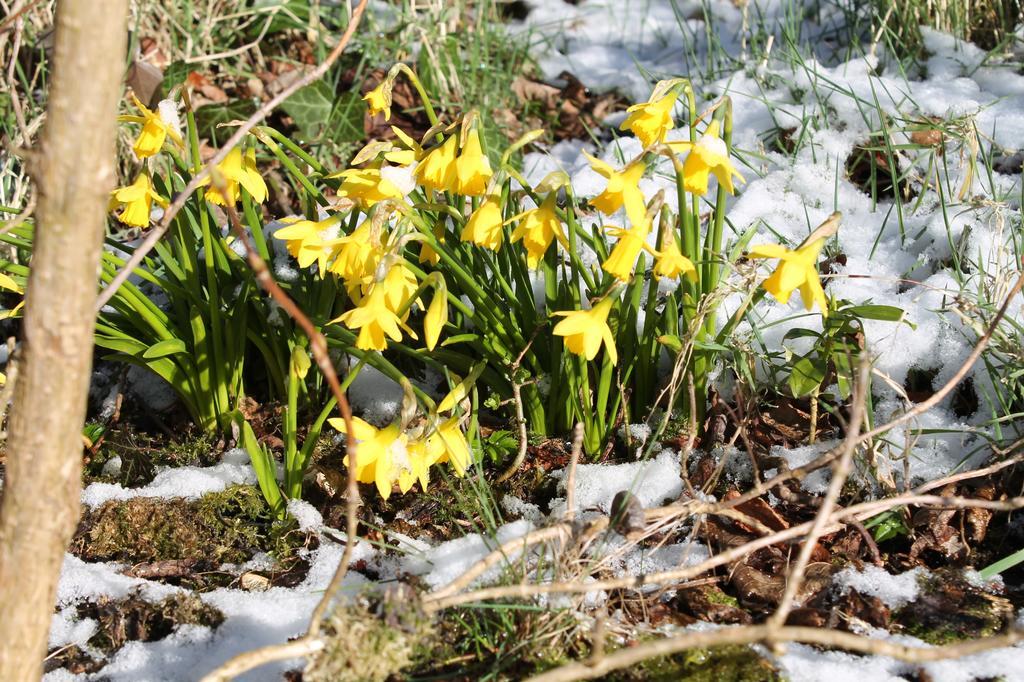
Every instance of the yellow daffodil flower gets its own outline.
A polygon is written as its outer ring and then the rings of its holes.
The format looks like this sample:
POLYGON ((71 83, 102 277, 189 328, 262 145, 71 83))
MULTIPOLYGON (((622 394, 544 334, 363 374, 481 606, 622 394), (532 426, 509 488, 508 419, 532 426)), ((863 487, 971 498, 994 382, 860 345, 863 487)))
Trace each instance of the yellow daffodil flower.
POLYGON ((372 226, 369 220, 365 221, 350 234, 338 238, 339 246, 336 259, 327 269, 331 272, 340 276, 350 286, 360 284, 367 278, 373 275, 381 255, 381 248, 379 244, 374 244, 372 238, 372 226))
POLYGON ((641 223, 636 227, 626 230, 619 228, 609 228, 608 233, 612 236, 617 237, 618 241, 609 256, 602 264, 601 268, 622 282, 628 282, 632 276, 637 258, 644 249, 653 255, 655 253, 645 240, 650 232, 648 223, 641 223))
POLYGON ((144 172, 139 174, 131 185, 114 190, 111 195, 112 209, 120 205, 124 207, 117 219, 127 225, 135 227, 145 227, 149 226, 152 207, 154 201, 165 208, 168 204, 167 200, 160 196, 154 189, 149 175, 144 172))
POLYGON ((415 178, 426 190, 443 192, 456 190, 457 180, 456 162, 457 142, 456 136, 452 135, 442 144, 425 155, 415 171, 415 178))
POLYGON ((382 175, 381 168, 367 168, 365 169, 350 169, 327 176, 331 178, 342 178, 343 181, 337 192, 338 196, 350 199, 358 203, 361 208, 368 209, 377 203, 386 199, 401 199, 404 195, 401 189, 396 186, 382 175))
POLYGON ((389 310, 398 315, 404 321, 408 316, 409 301, 418 288, 418 283, 415 275, 403 260, 389 268, 382 281, 371 286, 383 288, 385 292, 385 302, 389 310), (404 307, 405 312, 400 314, 404 307))
MULTIPOLYGON (((252 147, 244 155, 239 147, 234 147, 217 167, 224 179, 226 187, 226 194, 222 195, 216 187, 212 187, 206 191, 206 196, 212 203, 223 206, 228 204, 235 205, 240 199, 240 187, 244 188, 257 203, 262 203, 267 199, 268 193, 267 187, 256 166, 255 151, 252 147)), ((208 176, 201 182, 199 186, 208 186, 212 183, 208 176)))
POLYGON ((768 258, 779 259, 779 263, 773 274, 763 282, 763 287, 777 300, 782 303, 788 303, 793 291, 799 288, 805 308, 810 311, 817 302, 824 317, 828 315, 828 304, 819 277, 817 261, 826 239, 819 239, 800 247, 794 251, 777 244, 766 244, 753 247, 747 255, 751 258, 768 258))
MULTIPOLYGON (((24 291, 13 278, 4 273, 0 273, 0 288, 19 294, 23 295, 24 291)), ((0 320, 8 319, 14 317, 21 309, 26 304, 23 297, 13 308, 6 310, 0 310, 0 320)), ((3 385, 5 379, 1 379, 0 384, 3 385)), ((0 374, 0 379, 5 375, 0 374)))
POLYGON ((379 85, 368 92, 362 98, 367 104, 368 109, 371 116, 383 113, 385 121, 389 121, 391 116, 390 108, 392 104, 392 83, 389 79, 385 79, 379 85))
POLYGON ((643 145, 645 149, 656 143, 663 141, 668 131, 674 127, 672 116, 672 110, 677 99, 675 91, 656 100, 633 105, 627 109, 628 116, 620 126, 620 130, 633 132, 643 145))
POLYGON ((498 196, 489 196, 473 213, 468 220, 461 234, 462 241, 469 242, 496 252, 500 250, 503 239, 503 226, 502 212, 498 196))
MULTIPOLYGON (((381 497, 386 500, 390 497, 393 482, 397 479, 401 469, 410 467, 401 467, 402 462, 398 461, 407 451, 408 437, 402 431, 399 423, 395 422, 382 429, 377 428, 357 417, 352 417, 353 435, 357 443, 356 456, 356 476, 359 481, 365 483, 374 483, 381 497)), ((345 421, 339 418, 331 418, 327 422, 340 433, 347 433, 345 421)), ((346 454, 345 465, 349 465, 349 458, 346 454)))
POLYGON ((590 200, 590 204, 606 215, 612 215, 624 206, 630 221, 634 226, 645 222, 646 210, 643 194, 639 188, 639 182, 646 170, 642 162, 637 161, 629 165, 621 171, 617 171, 607 163, 584 152, 593 170, 608 180, 606 188, 601 194, 590 200))
POLYGON ((712 121, 705 133, 696 143, 684 141, 669 142, 669 147, 676 153, 690 151, 683 166, 684 189, 693 194, 702 195, 707 193, 710 174, 714 174, 721 185, 732 195, 735 191, 732 176, 736 176, 742 183, 743 179, 731 162, 728 148, 719 135, 720 126, 718 121, 712 121))
POLYGON ((357 349, 383 351, 387 346, 386 337, 399 342, 402 338, 401 321, 394 311, 387 304, 387 290, 381 286, 373 286, 357 307, 346 312, 331 322, 340 322, 350 329, 359 331, 356 341, 357 349))
POLYGON ((320 277, 324 276, 329 260, 337 254, 341 243, 339 239, 341 216, 335 215, 320 221, 299 220, 275 231, 273 237, 284 241, 288 252, 297 260, 300 267, 305 269, 316 262, 320 277))
POLYGON ((459 418, 453 417, 438 424, 432 434, 427 438, 429 448, 432 444, 439 449, 440 453, 435 462, 439 463, 450 462, 458 476, 462 477, 472 461, 469 445, 463 432, 459 425, 459 418))
POLYGON ((401 452, 393 459, 398 471, 397 482, 401 493, 405 495, 416 481, 420 483, 422 491, 426 491, 429 480, 429 467, 436 462, 439 453, 436 448, 432 448, 424 441, 412 441, 407 443, 405 447, 404 460, 401 456, 401 452))
POLYGON ((566 348, 572 353, 583 356, 589 361, 594 359, 603 341, 611 363, 617 364, 617 354, 614 340, 607 322, 614 300, 610 295, 600 301, 589 310, 555 312, 553 315, 567 318, 555 324, 553 335, 563 336, 566 348))
POLYGON ((453 409, 464 401, 468 396, 470 391, 481 374, 486 367, 486 363, 480 362, 471 368, 470 372, 465 378, 461 379, 437 405, 435 411, 439 414, 453 409))
MULTIPOLYGON (((425 240, 421 242, 418 259, 419 262, 436 266, 440 260, 440 256, 430 244, 425 240)), ((432 229, 433 236, 440 243, 444 243, 444 222, 437 222, 432 229)))
POLYGON ((527 251, 527 260, 529 268, 536 269, 550 246, 553 240, 557 238, 564 248, 568 249, 568 242, 556 211, 555 193, 551 193, 540 206, 522 214, 522 219, 512 234, 511 241, 515 242, 521 240, 527 251))
POLYGON ((471 129, 466 137, 466 141, 461 153, 455 161, 456 175, 456 193, 468 196, 481 196, 485 194, 487 185, 493 174, 488 157, 483 153, 477 129, 471 129))
POLYGON ((448 307, 447 292, 445 288, 439 286, 435 291, 429 307, 426 312, 424 320, 424 341, 428 350, 434 350, 444 327, 448 320, 448 307))
POLYGON ((669 235, 667 244, 657 255, 657 259, 653 269, 653 273, 656 279, 666 278, 673 279, 678 279, 681 275, 686 276, 692 280, 696 280, 697 274, 693 262, 682 254, 674 238, 669 235))
POLYGON ((143 124, 138 137, 133 144, 133 150, 139 159, 150 157, 160 152, 168 136, 180 147, 184 146, 181 136, 177 129, 177 114, 173 110, 173 103, 167 99, 157 111, 151 110, 141 103, 133 93, 132 98, 134 104, 141 112, 143 116, 121 116, 118 120, 143 124))
POLYGON ((385 153, 384 158, 391 163, 401 167, 409 166, 416 162, 420 161, 424 155, 424 151, 420 145, 402 130, 396 126, 392 126, 391 129, 398 139, 405 145, 406 149, 393 149, 385 153))

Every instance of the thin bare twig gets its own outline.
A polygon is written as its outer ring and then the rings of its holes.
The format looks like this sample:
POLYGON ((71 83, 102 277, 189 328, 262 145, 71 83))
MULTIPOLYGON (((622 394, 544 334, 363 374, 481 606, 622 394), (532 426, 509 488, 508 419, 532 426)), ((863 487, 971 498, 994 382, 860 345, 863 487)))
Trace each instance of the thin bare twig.
POLYGON ((784 624, 792 606, 796 594, 803 580, 803 575, 817 542, 830 518, 846 480, 853 469, 853 457, 866 410, 866 399, 870 378, 870 365, 867 356, 861 356, 850 417, 841 455, 836 461, 828 488, 810 529, 803 543, 796 562, 792 568, 784 591, 777 608, 767 623, 770 627, 779 628, 784 624))
POLYGON ((495 484, 503 483, 514 475, 524 462, 528 448, 528 433, 521 391, 523 385, 516 378, 517 371, 521 363, 543 326, 538 326, 534 330, 529 340, 510 366, 509 377, 511 381, 518 437, 518 447, 516 456, 513 461, 495 480, 495 484))
POLYGON ((575 515, 575 490, 576 470, 583 446, 584 428, 582 423, 577 423, 574 431, 574 435, 566 482, 567 487, 565 520, 572 522, 575 515))
MULTIPOLYGON (((469 593, 453 594, 447 587, 438 593, 426 595, 423 604, 428 611, 436 611, 467 603, 506 598, 526 598, 548 593, 585 593, 593 591, 620 589, 638 589, 647 585, 673 583, 691 580, 714 568, 732 563, 759 549, 799 538, 811 529, 813 521, 809 521, 753 540, 744 544, 719 553, 698 564, 637 576, 626 576, 584 583, 579 581, 554 583, 504 585, 482 588, 469 593)), ((966 508, 979 508, 1002 511, 1009 511, 1024 508, 1024 496, 1002 501, 994 501, 932 495, 903 495, 883 500, 867 502, 836 510, 832 514, 824 533, 840 529, 845 519, 852 518, 862 520, 892 508, 909 505, 959 509, 966 508)), ((730 503, 711 504, 691 502, 687 504, 688 515, 701 514, 716 514, 730 503)), ((658 519, 666 508, 647 510, 647 520, 658 519)), ((519 539, 521 546, 534 539, 534 533, 519 539)), ((600 527, 607 527, 607 516, 594 521, 600 527)))
POLYGON ((233 148, 239 144, 248 132, 265 118, 279 105, 298 90, 314 82, 324 75, 345 50, 359 24, 368 0, 361 0, 351 16, 348 26, 337 44, 321 64, 301 78, 288 85, 276 96, 264 104, 245 121, 239 127, 203 168, 192 177, 183 190, 174 197, 157 226, 153 228, 110 282, 99 294, 96 306, 97 312, 103 308, 169 229, 173 220, 191 195, 210 174, 212 169, 224 160, 233 148))
POLYGON ((770 645, 786 642, 800 642, 843 649, 866 654, 886 656, 910 663, 922 663, 962 657, 996 648, 1007 647, 1024 640, 1024 629, 1016 628, 1006 633, 978 640, 936 647, 914 647, 837 630, 803 627, 774 627, 769 624, 732 628, 725 628, 708 632, 690 632, 633 647, 621 649, 598 660, 569 664, 530 678, 528 682, 573 682, 577 680, 594 679, 653 657, 664 656, 691 649, 730 645, 761 643, 770 645))

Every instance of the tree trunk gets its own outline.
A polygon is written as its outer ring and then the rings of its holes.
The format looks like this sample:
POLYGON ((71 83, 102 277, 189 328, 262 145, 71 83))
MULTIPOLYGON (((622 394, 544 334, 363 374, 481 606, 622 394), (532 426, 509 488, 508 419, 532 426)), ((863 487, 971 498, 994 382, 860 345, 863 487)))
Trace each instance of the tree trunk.
POLYGON ((35 244, 27 290, 21 357, 9 425, 6 468, 0 512, 0 680, 6 682, 37 681, 41 674, 57 586, 66 547, 79 519, 82 437, 92 356, 98 269, 108 197, 113 186, 117 106, 125 61, 127 0, 59 0, 56 11, 55 51, 46 122, 33 170, 38 196, 35 244))

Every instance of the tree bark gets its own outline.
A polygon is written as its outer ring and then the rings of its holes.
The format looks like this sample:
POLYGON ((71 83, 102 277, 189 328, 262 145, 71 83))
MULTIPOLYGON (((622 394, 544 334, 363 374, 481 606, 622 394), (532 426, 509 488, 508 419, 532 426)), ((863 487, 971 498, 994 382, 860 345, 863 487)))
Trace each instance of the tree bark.
POLYGON ((21 357, 8 431, 6 470, 0 516, 0 680, 6 682, 35 681, 40 678, 54 602, 66 546, 75 529, 80 513, 82 435, 91 367, 98 271, 109 191, 113 188, 117 106, 125 61, 127 0, 62 0, 57 3, 54 57, 47 116, 33 170, 38 196, 35 244, 27 290, 21 357))

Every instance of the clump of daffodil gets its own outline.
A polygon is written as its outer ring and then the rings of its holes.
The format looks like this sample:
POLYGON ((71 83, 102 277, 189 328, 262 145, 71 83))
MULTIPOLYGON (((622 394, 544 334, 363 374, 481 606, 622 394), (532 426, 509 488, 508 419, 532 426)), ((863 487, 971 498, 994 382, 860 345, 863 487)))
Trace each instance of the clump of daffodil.
POLYGON ((483 153, 477 129, 473 127, 464 134, 465 140, 460 153, 455 162, 456 179, 455 190, 458 194, 469 196, 481 196, 485 194, 488 182, 493 174, 488 157, 483 153))
POLYGON ((323 278, 329 261, 337 254, 340 244, 339 240, 341 215, 332 215, 320 221, 297 220, 275 231, 273 237, 285 241, 286 250, 297 260, 300 267, 306 268, 316 262, 319 274, 323 278))
POLYGON ((456 190, 457 184, 456 157, 458 149, 458 143, 456 135, 452 135, 439 146, 424 155, 415 171, 415 176, 420 185, 429 191, 443 192, 456 190))
POLYGON ((556 210, 556 197, 553 191, 540 206, 522 214, 520 223, 512 233, 511 241, 516 242, 521 240, 527 252, 527 260, 529 268, 536 269, 553 241, 557 238, 560 243, 566 250, 569 246, 556 210))
POLYGON ((691 260, 682 254, 675 239, 672 235, 667 235, 667 244, 658 252, 653 272, 656 279, 666 278, 671 279, 677 279, 681 276, 685 276, 695 281, 697 277, 696 268, 691 260))
POLYGON ((709 175, 714 174, 721 185, 732 195, 735 191, 733 180, 733 175, 742 182, 743 178, 731 162, 727 145, 720 137, 720 123, 715 119, 708 127, 704 134, 697 142, 679 141, 668 142, 669 147, 676 153, 689 152, 683 166, 684 189, 693 194, 702 195, 708 193, 709 175))
POLYGON ((806 310, 811 310, 816 303, 820 307, 823 317, 828 315, 828 305, 820 280, 817 264, 818 258, 826 240, 822 237, 792 250, 777 244, 766 244, 753 247, 747 255, 751 258, 765 258, 778 259, 779 263, 772 275, 761 284, 780 303, 788 303, 793 291, 799 288, 806 310))
POLYGON ((496 252, 500 250, 503 239, 503 219, 499 196, 491 195, 472 213, 461 233, 462 241, 469 242, 496 252))
MULTIPOLYGON (((222 176, 225 186, 224 194, 215 186, 207 190, 206 196, 212 203, 220 205, 235 205, 240 199, 240 188, 244 188, 256 203, 262 203, 267 199, 268 193, 267 187, 256 166, 255 150, 251 147, 244 155, 240 148, 235 147, 228 154, 222 162, 216 166, 217 172, 222 176)), ((199 185, 206 186, 211 185, 211 177, 206 177, 199 185)))
POLYGON ((168 136, 179 148, 184 146, 180 131, 180 125, 174 102, 170 100, 163 100, 155 111, 149 109, 139 101, 133 93, 132 98, 135 105, 141 112, 141 116, 128 115, 119 117, 120 121, 142 123, 142 128, 133 145, 133 150, 138 158, 142 159, 153 156, 161 151, 168 136))
POLYGON ((589 310, 553 312, 553 315, 566 317, 555 325, 552 334, 564 337, 565 346, 570 352, 584 357, 589 361, 594 359, 603 342, 611 364, 617 364, 617 355, 614 338, 607 320, 615 299, 611 296, 606 296, 589 310))
POLYGON ((114 190, 111 195, 111 209, 123 205, 123 209, 117 216, 118 220, 127 225, 135 227, 145 227, 149 225, 153 201, 165 208, 169 203, 155 191, 150 176, 145 172, 141 172, 131 185, 114 190))
POLYGON ((628 230, 615 227, 608 228, 608 234, 617 237, 618 241, 606 260, 602 264, 601 268, 620 281, 627 282, 632 278, 637 258, 642 251, 646 251, 652 255, 657 255, 646 241, 650 230, 650 224, 645 220, 628 230))
POLYGON ((584 153, 593 170, 608 180, 607 185, 602 193, 590 200, 590 204, 606 215, 613 215, 624 206, 631 223, 636 226, 644 221, 646 210, 643 193, 639 188, 639 182, 645 171, 645 165, 638 159, 619 172, 607 163, 585 152, 584 153))

